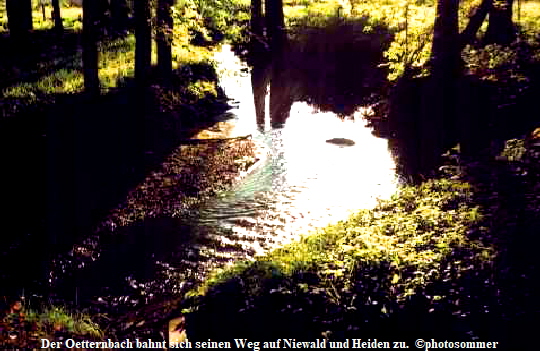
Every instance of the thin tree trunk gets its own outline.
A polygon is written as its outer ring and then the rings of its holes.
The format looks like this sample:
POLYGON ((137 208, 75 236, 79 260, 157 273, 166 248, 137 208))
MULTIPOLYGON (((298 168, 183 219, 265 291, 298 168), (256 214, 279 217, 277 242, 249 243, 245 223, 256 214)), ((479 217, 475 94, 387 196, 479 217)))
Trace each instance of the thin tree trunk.
POLYGON ((465 29, 460 33, 460 51, 464 49, 466 45, 471 44, 474 40, 478 31, 488 14, 493 4, 493 0, 483 0, 479 7, 475 11, 473 15, 470 18, 465 29))
POLYGON ((262 1, 260 0, 252 0, 251 3, 251 16, 250 25, 252 33, 253 33, 259 36, 263 34, 263 25, 262 20, 263 16, 262 11, 262 1))
POLYGON ((503 0, 494 2, 489 13, 489 23, 484 40, 485 43, 489 44, 493 43, 503 45, 508 45, 516 39, 516 31, 512 19, 512 13, 513 0, 503 0))
POLYGON ((46 21, 47 19, 46 14, 45 3, 42 1, 40 1, 40 4, 39 4, 41 8, 42 13, 42 17, 43 21, 46 21))
POLYGON ((83 45, 83 71, 85 92, 92 97, 99 95, 100 89, 98 70, 98 54, 97 45, 96 4, 93 0, 83 0, 83 31, 82 35, 83 45))
POLYGON ((268 49, 268 45, 266 40, 264 37, 264 16, 262 12, 262 0, 251 0, 251 10, 250 29, 251 33, 250 38, 250 53, 255 55, 266 52, 268 49))
POLYGON ((128 5, 127 0, 111 0, 110 5, 110 9, 113 29, 116 36, 123 36, 125 33, 128 27, 129 6, 128 5))
POLYGON ((152 43, 151 0, 138 0, 134 2, 135 25, 135 37, 136 41, 135 54, 135 102, 137 107, 133 125, 134 130, 133 135, 134 139, 132 143, 136 149, 135 153, 140 161, 143 162, 144 151, 146 147, 145 143, 146 137, 146 117, 148 109, 148 89, 150 82, 152 43))
POLYGON ((161 78, 164 85, 167 86, 170 84, 172 76, 172 50, 171 43, 172 45, 173 20, 171 14, 171 7, 174 1, 170 0, 159 0, 157 12, 158 24, 156 40, 157 42, 158 64, 161 78))
POLYGON ((136 39, 135 58, 135 76, 137 87, 145 89, 148 85, 151 66, 152 34, 151 31, 151 17, 150 0, 139 0, 135 2, 135 10, 136 30, 135 35, 136 39))
POLYGON ((58 34, 62 33, 64 29, 63 27, 63 23, 60 10, 60 4, 59 0, 52 0, 54 22, 55 24, 55 29, 58 34))

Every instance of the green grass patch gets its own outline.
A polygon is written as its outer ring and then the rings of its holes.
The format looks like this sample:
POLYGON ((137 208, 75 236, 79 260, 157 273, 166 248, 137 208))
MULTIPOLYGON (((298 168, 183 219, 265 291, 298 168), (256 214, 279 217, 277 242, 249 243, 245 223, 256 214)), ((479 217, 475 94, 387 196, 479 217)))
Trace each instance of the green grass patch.
MULTIPOLYGON (((238 262, 212 273, 203 285, 187 294, 184 311, 194 319, 192 333, 196 337, 214 337, 219 335, 219 325, 214 329, 208 319, 213 315, 225 315, 238 324, 227 329, 229 333, 238 332, 267 319, 279 324, 271 328, 276 334, 296 331, 291 337, 339 337, 344 330, 363 332, 371 330, 370 336, 387 335, 384 329, 377 329, 381 322, 393 320, 394 313, 407 311, 413 315, 425 314, 428 319, 434 308, 444 312, 448 317, 473 314, 471 301, 489 294, 496 251, 492 244, 488 228, 483 227, 481 209, 473 203, 473 189, 469 184, 447 179, 429 180, 418 187, 403 187, 391 200, 382 202, 376 209, 359 211, 348 219, 306 235, 297 241, 250 261, 238 262), (425 301, 425 305, 410 305, 419 295, 425 301), (207 325, 209 332, 202 330, 207 325)), ((260 329, 246 335, 265 337, 275 334, 260 329)))
MULTIPOLYGON (((361 266, 387 261, 392 268, 386 271, 387 277, 397 289, 396 298, 404 298, 415 288, 426 284, 430 280, 444 277, 442 263, 447 260, 457 249, 469 252, 469 258, 481 262, 490 262, 494 257, 494 249, 479 237, 473 239, 467 235, 480 223, 481 218, 480 209, 471 202, 472 190, 468 184, 442 179, 427 182, 418 187, 404 187, 389 201, 382 202, 376 209, 360 211, 347 220, 321 229, 315 233, 305 236, 299 241, 276 250, 263 257, 259 257, 255 262, 240 262, 229 268, 215 272, 199 290, 200 294, 218 284, 254 267, 267 267, 259 278, 265 279, 275 276, 290 276, 301 271, 316 271, 322 282, 332 280, 341 280, 346 285, 354 284, 353 273, 361 266)), ((465 263, 454 262, 453 264, 464 265, 465 263)), ((384 273, 374 271, 373 274, 384 273)))
POLYGON ((104 332, 99 325, 92 320, 89 314, 64 307, 47 304, 43 304, 37 308, 22 308, 19 312, 7 313, 0 322, 0 328, 3 332, 0 335, 0 347, 7 347, 11 345, 16 345, 20 347, 29 348, 39 347, 40 339, 47 339, 56 341, 59 333, 65 337, 77 340, 102 340, 104 336, 104 332))

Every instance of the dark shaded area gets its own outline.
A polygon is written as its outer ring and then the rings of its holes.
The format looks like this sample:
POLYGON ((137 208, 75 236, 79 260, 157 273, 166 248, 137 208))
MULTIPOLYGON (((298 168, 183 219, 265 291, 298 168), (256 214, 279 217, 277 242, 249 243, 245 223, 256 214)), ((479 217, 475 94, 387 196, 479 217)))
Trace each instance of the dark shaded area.
MULTIPOLYGON (((167 113, 160 111, 159 99, 150 98, 149 114, 141 118, 143 124, 132 123, 139 114, 131 82, 123 81, 127 87, 90 100, 85 95, 67 94, 54 96, 55 105, 40 108, 40 114, 33 110, 1 120, 0 137, 5 168, 0 180, 5 184, 1 195, 10 206, 1 215, 5 228, 11 228, 2 239, 1 267, 11 267, 2 271, 2 294, 20 294, 21 287, 29 289, 32 281, 42 281, 48 271, 48 262, 58 254, 67 252, 77 240, 90 233, 109 211, 124 200, 129 191, 166 157, 182 140, 215 123, 214 118, 229 108, 222 94, 216 99, 209 96, 191 104, 178 106, 167 113)), ((183 68, 193 73, 190 77, 177 71, 175 83, 184 86, 197 79, 217 80, 213 68, 199 64, 183 68)), ((43 291, 37 286, 35 291, 43 291)))
POLYGON ((404 178, 417 182, 437 174, 437 167, 445 162, 441 155, 459 143, 462 157, 467 160, 485 160, 493 157, 502 151, 504 141, 514 138, 522 138, 537 126, 539 121, 530 114, 534 109, 536 98, 540 92, 539 80, 533 77, 526 86, 509 86, 503 83, 484 81, 472 76, 464 76, 458 82, 458 95, 456 107, 457 118, 445 124, 441 139, 431 145, 423 145, 419 142, 424 139, 424 133, 430 133, 421 127, 426 119, 435 118, 434 115, 422 111, 424 104, 431 104, 424 93, 429 87, 428 83, 429 77, 421 78, 402 78, 392 90, 388 104, 380 109, 382 113, 385 108, 389 109, 388 116, 375 116, 370 119, 375 135, 389 139, 391 151, 397 156, 398 171, 404 178))
POLYGON ((375 102, 386 92, 386 70, 376 66, 383 60, 383 53, 391 41, 391 34, 384 27, 376 27, 371 34, 362 33, 365 20, 341 21, 336 19, 326 28, 306 28, 291 34, 291 38, 282 45, 280 49, 270 54, 266 53, 267 48, 256 37, 252 42, 252 52, 247 61, 253 66, 252 81, 258 123, 264 126, 265 97, 269 84, 270 96, 269 108, 271 124, 275 127, 284 123, 288 117, 293 101, 305 101, 323 111, 330 111, 342 117, 351 116, 358 107, 375 102))
POLYGON ((21 44, 12 41, 9 35, 5 33, 0 33, 0 49, 11 54, 0 56, 0 90, 14 85, 18 83, 30 82, 34 82, 56 70, 64 68, 70 69, 69 63, 74 61, 72 58, 77 56, 81 43, 81 34, 73 31, 67 31, 59 38, 53 29, 45 31, 34 31, 29 34, 29 42, 24 48, 24 54, 18 54, 21 48, 21 44), (66 58, 66 60, 58 60, 58 58, 66 58))
MULTIPOLYGON (((428 284, 425 289, 419 289, 400 304, 395 301, 395 292, 389 289, 393 270, 391 262, 358 263, 356 271, 352 272, 353 286, 345 289, 341 280, 321 284, 321 279, 317 272, 300 271, 288 277, 280 275, 278 267, 273 269, 263 263, 255 264, 245 272, 211 288, 205 296, 187 303, 197 303, 197 310, 185 316, 189 341, 201 341, 209 339, 227 341, 238 338, 247 338, 253 340, 273 340, 281 338, 293 338, 299 341, 312 341, 326 336, 328 340, 341 341, 348 339, 376 339, 380 341, 404 341, 413 346, 415 340, 421 337, 428 341, 432 338, 456 341, 470 341, 473 336, 482 336, 482 340, 501 340, 489 319, 495 317, 494 313, 486 314, 482 306, 493 304, 488 299, 493 293, 494 287, 481 285, 488 276, 481 272, 468 272, 459 276, 450 260, 442 263, 442 267, 448 267, 447 280, 428 284), (452 287, 456 288, 455 293, 443 300, 434 301, 431 297, 452 287)), ((467 260, 467 252, 452 254, 452 259, 461 258, 467 260)))
MULTIPOLYGON (((540 292, 537 282, 540 277, 537 257, 537 249, 540 244, 538 234, 540 230, 540 203, 538 157, 529 165, 526 161, 517 163, 528 173, 516 172, 516 163, 495 161, 472 164, 468 170, 467 179, 478 188, 475 201, 490 214, 485 219, 485 224, 495 229, 492 234, 500 254, 495 263, 497 269, 494 278, 498 290, 495 299, 490 306, 492 318, 486 318, 486 335, 507 345, 505 349, 526 350, 534 343, 534 335, 526 331, 540 317, 540 304, 537 298, 540 292)), ((483 297, 478 304, 485 304, 483 297)))

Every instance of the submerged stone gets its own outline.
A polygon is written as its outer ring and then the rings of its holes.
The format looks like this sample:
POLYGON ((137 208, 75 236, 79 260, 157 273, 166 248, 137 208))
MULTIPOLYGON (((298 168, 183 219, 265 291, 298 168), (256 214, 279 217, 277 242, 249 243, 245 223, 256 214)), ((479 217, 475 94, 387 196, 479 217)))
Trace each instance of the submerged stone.
POLYGON ((355 142, 353 140, 344 138, 334 138, 326 140, 327 143, 330 143, 342 146, 351 146, 355 145, 355 142))

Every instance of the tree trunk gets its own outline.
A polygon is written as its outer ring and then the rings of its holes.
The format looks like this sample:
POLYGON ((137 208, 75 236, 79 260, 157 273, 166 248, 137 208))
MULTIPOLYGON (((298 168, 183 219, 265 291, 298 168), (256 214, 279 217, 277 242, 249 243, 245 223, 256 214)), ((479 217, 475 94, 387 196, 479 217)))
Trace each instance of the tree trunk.
POLYGON ((250 53, 255 55, 266 52, 268 48, 266 41, 264 37, 264 25, 263 21, 264 19, 262 11, 262 0, 251 0, 251 10, 250 29, 251 33, 250 38, 250 53))
POLYGON ((136 26, 135 36, 136 40, 135 57, 135 78, 137 87, 144 89, 148 86, 151 66, 152 34, 151 31, 151 17, 150 0, 137 0, 134 5, 136 26))
MULTIPOLYGON (((6 0, 6 8, 8 20, 8 26, 10 33, 10 37, 16 41, 22 40, 23 41, 27 39, 29 33, 32 29, 32 4, 31 0, 6 0)), ((20 41, 19 44, 23 44, 20 41)))
POLYGON ((39 3, 42 13, 42 17, 43 21, 46 21, 47 20, 46 13, 45 3, 41 1, 40 0, 40 5, 39 3))
POLYGON ((96 23, 97 21, 96 11, 97 9, 93 0, 83 0, 83 30, 82 34, 83 46, 83 71, 85 92, 92 97, 99 95, 100 89, 98 70, 97 30, 98 30, 96 23))
POLYGON ((283 41, 285 32, 284 31, 285 27, 284 23, 283 0, 265 0, 265 10, 267 30, 266 34, 270 40, 272 46, 275 48, 279 47, 283 41))
POLYGON ((489 22, 484 41, 487 44, 493 44, 508 45, 516 39, 516 31, 512 19, 512 10, 513 0, 500 0, 494 2, 489 13, 489 22))
POLYGON ((129 8, 127 0, 111 0, 110 5, 111 18, 112 22, 112 26, 114 31, 114 35, 119 36, 123 36, 128 28, 129 12, 129 8))
POLYGON ((173 0, 159 0, 157 12, 158 24, 156 39, 157 43, 158 65, 162 82, 166 86, 170 85, 172 74, 172 47, 171 49, 173 34, 173 20, 171 14, 171 7, 173 4, 173 0))
POLYGON ((111 30, 111 26, 110 5, 109 0, 96 0, 98 4, 97 3, 98 11, 98 19, 99 27, 101 31, 101 35, 107 37, 111 30))
POLYGON ((56 32, 60 34, 62 33, 64 29, 63 27, 63 23, 60 10, 60 5, 59 0, 52 0, 54 23, 54 27, 56 32))
POLYGON ((460 51, 464 49, 466 45, 471 44, 474 40, 478 31, 488 14, 493 4, 493 0, 483 0, 479 7, 475 11, 473 15, 470 18, 465 29, 461 32, 460 37, 460 51))
POLYGON ((432 74, 435 78, 439 78, 448 77, 455 74, 459 66, 459 53, 458 38, 459 34, 458 27, 458 12, 459 0, 438 0, 437 13, 434 26, 434 35, 431 54, 432 74))
POLYGON ((262 20, 263 16, 262 11, 262 0, 252 0, 251 3, 251 14, 250 25, 252 33, 257 34, 255 35, 259 36, 263 34, 263 25, 262 20))
POLYGON ((425 150, 433 150, 432 159, 426 158, 425 163, 421 168, 427 170, 437 165, 440 155, 447 146, 448 130, 455 122, 457 99, 457 82, 459 74, 460 61, 458 17, 459 0, 438 0, 437 13, 434 25, 434 34, 431 57, 431 76, 424 96, 425 100, 420 125, 422 132, 421 148, 425 150))
POLYGON ((135 26, 135 37, 136 41, 135 54, 135 99, 137 113, 134 117, 134 122, 132 127, 134 128, 133 137, 133 144, 136 149, 135 154, 139 156, 142 163, 145 148, 146 132, 146 119, 148 108, 149 91, 151 66, 152 42, 151 0, 137 0, 134 4, 135 26))

